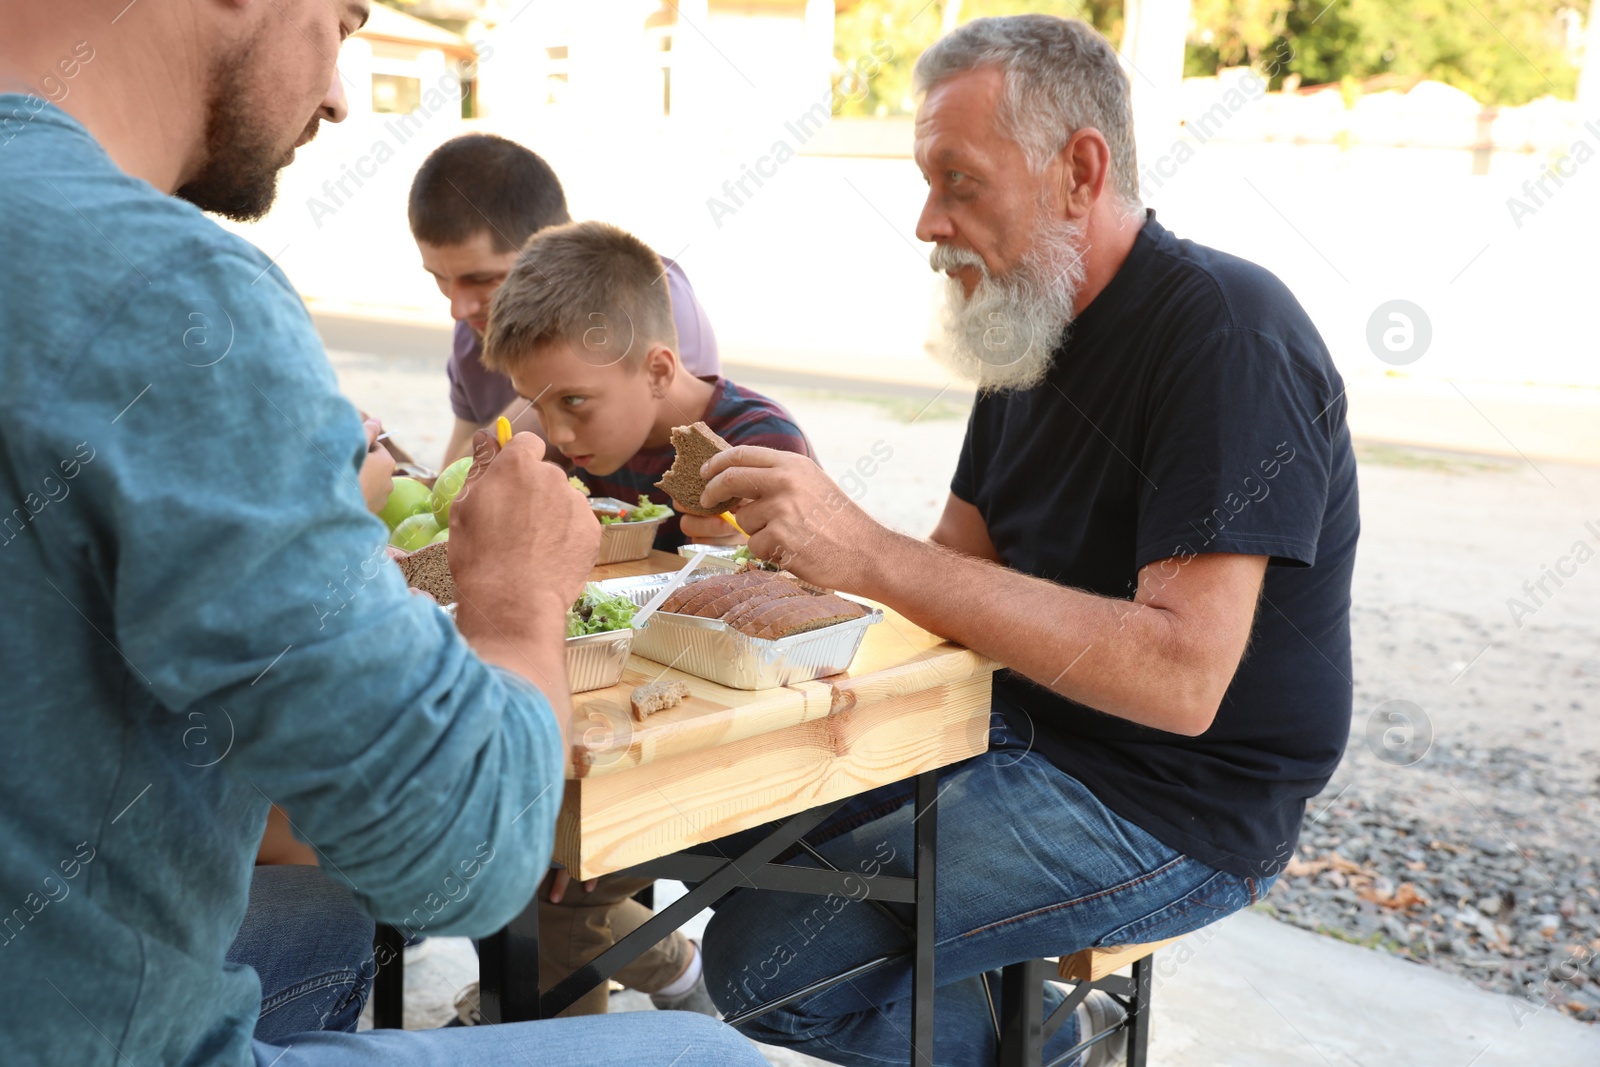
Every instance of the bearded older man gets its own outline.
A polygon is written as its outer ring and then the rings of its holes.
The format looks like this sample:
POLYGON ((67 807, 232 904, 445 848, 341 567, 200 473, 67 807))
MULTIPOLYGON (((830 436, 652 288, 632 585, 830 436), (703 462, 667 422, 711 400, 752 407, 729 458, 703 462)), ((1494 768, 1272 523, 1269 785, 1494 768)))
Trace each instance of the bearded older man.
MULTIPOLYGON (((943 517, 926 543, 888 530, 870 519, 806 458, 737 447, 706 464, 706 502, 735 496, 755 555, 781 560, 800 577, 885 602, 922 626, 999 660, 990 753, 943 773, 939 793, 936 1063, 970 1065, 994 1061, 990 1004, 999 968, 1014 961, 1182 935, 1263 898, 1294 849, 1306 800, 1321 790, 1343 754, 1351 714, 1349 592, 1358 528, 1356 479, 1340 377, 1314 327, 1286 288, 1263 268, 1176 238, 1140 207, 1127 81, 1108 43, 1084 23, 1034 15, 973 21, 938 42, 918 61, 915 158, 930 188, 916 231, 949 281, 948 358, 980 386, 943 517)), ((706 934, 709 988, 725 1009, 769 1000, 902 946, 903 936, 882 913, 853 904, 819 926, 806 902, 745 895, 723 905, 706 934)), ((746 1032, 844 1065, 904 1062, 911 979, 910 965, 878 970, 759 1019, 746 1032)), ((848 870, 888 842, 903 866, 912 854, 909 784, 855 801, 812 840, 835 865, 848 870)), ((1065 1051, 1108 1005, 1101 1001, 1059 1030, 1045 1057, 1065 1051)), ((1088 1053, 1095 1064, 1121 1057, 1106 1042, 1088 1053)))

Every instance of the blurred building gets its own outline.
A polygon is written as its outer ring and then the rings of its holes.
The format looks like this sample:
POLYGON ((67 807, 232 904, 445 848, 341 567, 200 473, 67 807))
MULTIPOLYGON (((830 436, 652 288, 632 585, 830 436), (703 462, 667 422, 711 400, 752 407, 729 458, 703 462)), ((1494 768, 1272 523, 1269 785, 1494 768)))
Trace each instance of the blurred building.
POLYGON ((353 114, 387 114, 406 115, 419 110, 450 112, 465 118, 475 114, 476 80, 476 53, 471 42, 462 35, 382 4, 373 4, 367 24, 343 45, 339 67, 346 81, 346 91, 353 114))
POLYGON ((607 3, 573 4, 564 0, 511 0, 482 9, 479 21, 493 55, 482 64, 481 113, 494 119, 532 108, 559 110, 547 118, 564 122, 603 121, 609 128, 635 126, 670 117, 691 125, 736 128, 756 117, 800 113, 817 101, 827 101, 832 86, 834 0, 616 0, 607 3))

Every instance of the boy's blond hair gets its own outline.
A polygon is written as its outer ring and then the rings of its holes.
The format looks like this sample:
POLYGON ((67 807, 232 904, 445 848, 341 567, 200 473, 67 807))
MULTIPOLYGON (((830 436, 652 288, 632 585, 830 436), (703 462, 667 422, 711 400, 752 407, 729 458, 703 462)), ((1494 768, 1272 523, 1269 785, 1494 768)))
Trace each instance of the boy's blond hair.
POLYGON ((484 340, 483 363, 488 369, 507 374, 546 343, 566 341, 580 358, 598 365, 623 364, 636 368, 655 344, 677 351, 677 338, 665 269, 658 255, 639 239, 613 225, 593 220, 547 228, 530 236, 492 302, 484 340))

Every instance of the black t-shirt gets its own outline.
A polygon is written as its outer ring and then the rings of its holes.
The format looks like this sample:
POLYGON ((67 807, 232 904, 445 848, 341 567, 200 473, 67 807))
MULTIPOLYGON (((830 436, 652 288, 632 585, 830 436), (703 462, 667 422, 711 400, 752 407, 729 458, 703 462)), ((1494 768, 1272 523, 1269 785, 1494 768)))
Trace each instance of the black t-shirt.
POLYGON ((977 507, 1006 566, 1095 594, 1132 600, 1139 569, 1160 560, 1157 574, 1170 578, 1192 554, 1223 552, 1270 556, 1248 649, 1210 729, 1196 739, 1168 733, 1088 708, 1006 670, 994 678, 995 705, 1038 751, 1091 789, 1108 807, 1174 849, 1240 877, 1276 874, 1293 851, 1306 799, 1321 791, 1342 756, 1352 716, 1350 586, 1359 526, 1355 464, 1347 426, 1343 383, 1316 329, 1286 286, 1262 267, 1175 237, 1150 215, 1119 273, 1076 319, 1044 384, 1023 392, 988 394, 977 400, 952 486, 953 494, 977 507))

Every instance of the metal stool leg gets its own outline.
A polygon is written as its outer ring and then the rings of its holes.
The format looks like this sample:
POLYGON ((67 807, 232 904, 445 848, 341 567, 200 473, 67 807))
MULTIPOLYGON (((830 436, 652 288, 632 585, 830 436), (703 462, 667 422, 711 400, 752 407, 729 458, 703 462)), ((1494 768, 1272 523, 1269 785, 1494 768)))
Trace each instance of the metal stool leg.
POLYGON ((404 959, 403 954, 404 938, 399 929, 379 923, 376 928, 374 938, 374 956, 375 970, 372 996, 374 1029, 403 1029, 404 959))
POLYGON ((1147 1067, 1153 987, 1153 955, 1148 955, 1134 962, 1132 969, 1133 986, 1127 1023, 1127 1067, 1147 1067))

